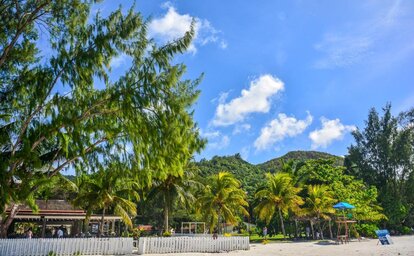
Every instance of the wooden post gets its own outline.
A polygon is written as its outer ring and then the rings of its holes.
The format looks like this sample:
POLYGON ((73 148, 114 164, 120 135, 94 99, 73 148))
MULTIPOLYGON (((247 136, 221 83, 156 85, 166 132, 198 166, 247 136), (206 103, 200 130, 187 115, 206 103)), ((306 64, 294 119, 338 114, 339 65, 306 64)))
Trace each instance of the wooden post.
POLYGON ((112 233, 116 234, 115 229, 115 221, 117 220, 113 220, 111 224, 112 224, 111 230, 111 234, 112 233))
POLYGON ((42 228, 41 237, 44 238, 45 236, 46 224, 46 220, 44 216, 41 217, 42 221, 42 228))

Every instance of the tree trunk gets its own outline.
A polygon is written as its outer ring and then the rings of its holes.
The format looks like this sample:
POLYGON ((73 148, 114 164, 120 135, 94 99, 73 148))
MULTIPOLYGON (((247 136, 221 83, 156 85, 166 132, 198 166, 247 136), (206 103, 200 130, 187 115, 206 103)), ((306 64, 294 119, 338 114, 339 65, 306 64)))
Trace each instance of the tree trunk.
POLYGON ((312 239, 315 239, 314 233, 314 229, 313 222, 314 221, 310 220, 311 230, 312 235, 312 239))
POLYGON ((319 219, 319 227, 320 237, 323 241, 324 239, 323 232, 321 224, 321 222, 319 219))
POLYGON ((104 207, 102 212, 101 221, 101 225, 100 225, 98 237, 101 237, 103 234, 104 223, 105 211, 105 207, 104 207))
POLYGON ((282 213, 280 208, 278 208, 280 220, 281 221, 281 225, 282 231, 284 238, 286 238, 286 234, 284 224, 282 213))
POLYGON ((295 224, 295 238, 298 238, 298 223, 297 219, 294 220, 295 224))
POLYGON ((322 229, 321 220, 319 216, 317 216, 318 220, 318 227, 320 235, 320 237, 323 241, 324 238, 322 229))
POLYGON ((217 229, 217 233, 220 234, 221 234, 221 212, 219 208, 218 214, 218 218, 217 229))
POLYGON ((333 239, 332 226, 331 219, 329 219, 329 225, 330 239, 333 239))
MULTIPOLYGON (((5 219, 1 221, 0 230, 0 237, 3 238, 7 238, 7 232, 10 226, 13 221, 19 210, 19 204, 12 204, 10 212, 6 219, 5 219)), ((7 206, 5 206, 6 211, 7 210, 7 206)))
POLYGON ((164 207, 164 232, 168 232, 169 230, 169 208, 167 204, 165 202, 164 207))
POLYGON ((83 232, 86 236, 86 233, 90 232, 89 231, 89 223, 90 217, 92 213, 91 210, 88 209, 86 213, 86 214, 83 225, 83 232))

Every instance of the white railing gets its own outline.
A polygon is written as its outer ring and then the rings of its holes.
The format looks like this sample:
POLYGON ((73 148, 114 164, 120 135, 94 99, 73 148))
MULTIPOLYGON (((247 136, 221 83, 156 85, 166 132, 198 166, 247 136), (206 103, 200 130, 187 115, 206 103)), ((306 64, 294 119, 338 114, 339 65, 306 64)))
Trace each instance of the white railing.
POLYGON ((144 237, 139 239, 138 246, 138 254, 165 253, 174 253, 197 252, 217 252, 239 250, 249 250, 249 237, 218 237, 217 239, 213 239, 210 235, 210 237, 144 237))
POLYGON ((133 242, 132 238, 65 238, 61 239, 51 238, 44 239, 41 238, 37 239, 0 239, 0 256, 24 256, 57 255, 116 255, 131 254, 133 249, 133 242))

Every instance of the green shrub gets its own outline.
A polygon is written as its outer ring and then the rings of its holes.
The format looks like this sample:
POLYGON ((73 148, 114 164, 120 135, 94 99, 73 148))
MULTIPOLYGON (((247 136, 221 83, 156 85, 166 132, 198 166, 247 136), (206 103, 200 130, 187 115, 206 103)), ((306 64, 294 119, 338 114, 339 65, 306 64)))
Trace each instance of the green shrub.
POLYGON ((167 231, 163 233, 163 237, 171 237, 171 233, 167 231))
POLYGON ((376 235, 375 231, 380 229, 378 227, 376 224, 357 224, 355 225, 357 232, 361 235, 359 236, 372 237, 376 237, 376 235))
POLYGON ((412 231, 409 227, 405 226, 401 226, 403 227, 399 228, 399 232, 404 235, 407 235, 412 233, 412 231))

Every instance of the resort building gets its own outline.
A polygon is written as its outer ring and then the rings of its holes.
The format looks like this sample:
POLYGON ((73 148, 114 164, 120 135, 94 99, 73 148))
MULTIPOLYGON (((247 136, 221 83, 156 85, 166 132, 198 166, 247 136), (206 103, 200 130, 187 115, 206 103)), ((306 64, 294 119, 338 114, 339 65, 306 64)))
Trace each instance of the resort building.
MULTIPOLYGON (((25 235, 25 231, 30 227, 33 231, 33 236, 45 238, 55 237, 57 229, 62 229, 64 232, 64 237, 83 237, 96 236, 98 232, 100 223, 102 216, 100 215, 92 214, 89 220, 89 223, 86 223, 86 211, 75 207, 65 200, 35 200, 39 210, 35 213, 26 205, 20 206, 18 213, 8 231, 8 237, 21 237, 25 235)), ((104 236, 114 236, 122 234, 122 225, 120 216, 110 215, 104 215, 104 236)), ((6 213, 10 213, 8 209, 6 213)))

